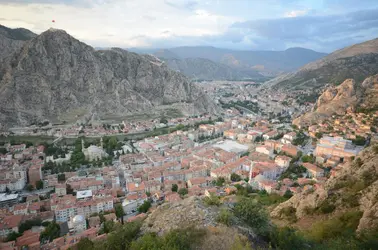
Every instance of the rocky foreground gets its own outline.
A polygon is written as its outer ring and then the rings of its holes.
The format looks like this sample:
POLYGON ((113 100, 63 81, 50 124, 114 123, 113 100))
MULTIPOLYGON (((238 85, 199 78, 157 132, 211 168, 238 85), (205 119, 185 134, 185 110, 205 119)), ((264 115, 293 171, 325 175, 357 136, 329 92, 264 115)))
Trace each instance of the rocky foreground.
POLYGON ((378 148, 378 144, 375 144, 362 151, 354 161, 346 164, 342 170, 335 177, 331 177, 326 183, 323 188, 319 188, 314 191, 309 190, 295 195, 287 201, 279 205, 272 211, 271 216, 276 218, 285 219, 287 215, 286 211, 290 211, 298 220, 317 213, 329 214, 332 218, 332 216, 350 211, 360 211, 362 215, 359 221, 357 231, 362 231, 378 228, 378 148))
POLYGON ((338 86, 332 86, 326 89, 318 99, 313 111, 307 113, 293 121, 293 124, 301 126, 306 125, 308 126, 331 117, 333 114, 342 115, 349 109, 354 110, 358 108, 373 109, 378 107, 378 74, 365 79, 363 82, 359 82, 352 79, 348 79, 338 86))

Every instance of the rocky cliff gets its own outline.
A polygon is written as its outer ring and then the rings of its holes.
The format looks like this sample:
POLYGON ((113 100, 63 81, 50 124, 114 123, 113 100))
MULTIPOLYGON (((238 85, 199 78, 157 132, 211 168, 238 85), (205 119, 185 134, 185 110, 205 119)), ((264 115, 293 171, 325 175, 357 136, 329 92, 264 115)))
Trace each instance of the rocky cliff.
POLYGON ((168 105, 176 108, 185 113, 215 112, 217 108, 209 98, 181 74, 170 70, 158 59, 152 56, 143 56, 120 49, 98 51, 74 38, 62 30, 51 29, 26 42, 14 55, 3 73, 0 85, 0 123, 10 126, 15 125, 26 125, 46 119, 53 121, 73 121, 82 116, 95 114, 101 117, 111 115, 112 117, 141 112, 153 112, 168 105))
POLYGON ((315 122, 329 118, 333 114, 344 115, 348 108, 355 109, 359 107, 370 109, 378 109, 378 75, 377 75, 366 78, 362 83, 352 79, 348 79, 338 86, 330 86, 320 96, 317 101, 313 111, 307 113, 293 121, 293 124, 298 125, 310 125, 315 122))
POLYGON ((287 201, 279 205, 272 211, 271 216, 277 218, 281 218, 284 210, 294 212, 297 219, 301 219, 316 213, 327 213, 332 217, 347 211, 361 211, 362 213, 357 230, 360 231, 377 228, 378 224, 378 164, 378 145, 376 144, 364 149, 353 162, 347 163, 339 173, 335 177, 331 177, 325 184, 324 187, 319 188, 314 191, 308 190, 295 195, 287 201))

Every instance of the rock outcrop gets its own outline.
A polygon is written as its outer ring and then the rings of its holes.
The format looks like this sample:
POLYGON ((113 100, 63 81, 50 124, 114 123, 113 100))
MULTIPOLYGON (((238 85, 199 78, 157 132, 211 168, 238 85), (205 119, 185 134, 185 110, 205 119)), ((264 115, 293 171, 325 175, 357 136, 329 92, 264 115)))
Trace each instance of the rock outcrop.
POLYGON ((200 227, 216 226, 217 224, 216 219, 218 211, 213 208, 215 207, 205 207, 205 206, 200 198, 193 196, 180 201, 165 203, 157 208, 157 209, 150 214, 143 224, 142 231, 147 232, 152 232, 160 234, 164 234, 164 233, 174 229, 191 226, 200 227))
POLYGON ((311 125, 312 123, 327 119, 333 114, 344 115, 348 108, 352 109, 356 109, 357 107, 370 109, 374 109, 378 108, 378 75, 377 75, 366 78, 361 84, 352 79, 348 79, 338 86, 330 86, 320 95, 312 112, 309 112, 298 118, 293 121, 293 124, 301 126, 306 125, 311 125))
POLYGON ((378 164, 378 143, 363 150, 353 162, 347 163, 341 171, 335 176, 330 178, 325 184, 323 188, 319 188, 312 192, 308 190, 295 195, 287 201, 277 206, 271 213, 271 217, 282 218, 282 209, 294 211, 297 218, 300 219, 311 214, 315 211, 332 212, 331 216, 334 214, 351 210, 360 210, 362 214, 357 230, 360 231, 377 228, 378 224, 378 164))
POLYGON ((167 106, 179 109, 184 113, 190 114, 208 112, 216 112, 217 108, 209 98, 183 75, 168 69, 165 64, 155 57, 147 55, 143 56, 120 49, 98 51, 74 38, 62 30, 51 29, 28 41, 15 53, 1 76, 0 89, 0 123, 10 126, 15 125, 25 125, 47 119, 51 121, 74 121, 82 116, 95 114, 100 117, 115 116, 121 117, 127 114, 132 114, 140 112, 154 112, 159 109, 167 106))

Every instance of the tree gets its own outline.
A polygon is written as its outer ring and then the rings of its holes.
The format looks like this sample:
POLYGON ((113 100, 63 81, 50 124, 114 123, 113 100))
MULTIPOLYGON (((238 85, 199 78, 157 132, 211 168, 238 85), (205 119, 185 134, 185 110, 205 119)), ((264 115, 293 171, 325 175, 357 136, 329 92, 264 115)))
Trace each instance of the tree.
POLYGON ((315 157, 312 155, 306 155, 301 158, 303 162, 307 162, 314 163, 315 161, 315 157))
POLYGON ((0 148, 0 154, 7 154, 7 152, 6 148, 0 148))
POLYGON ((33 191, 34 190, 34 186, 32 184, 28 184, 26 187, 26 190, 29 191, 33 191))
POLYGON ((256 230, 256 232, 262 235, 266 235, 268 233, 269 229, 269 222, 268 217, 265 211, 265 210, 256 200, 248 198, 242 198, 236 205, 234 209, 234 212, 236 216, 242 220, 251 227, 256 230))
POLYGON ((288 189, 287 189, 283 196, 284 198, 288 199, 292 197, 293 195, 293 193, 288 189))
POLYGON ((172 191, 173 192, 177 192, 178 190, 178 185, 176 184, 172 184, 171 192, 172 191))
POLYGON ((181 196, 186 196, 184 195, 188 194, 188 189, 184 188, 180 188, 178 191, 178 194, 181 196))
POLYGON ((42 180, 38 180, 36 183, 36 187, 38 190, 43 189, 44 185, 43 181, 42 180))
POLYGON ((108 234, 107 241, 107 245, 111 247, 108 249, 112 249, 123 250, 130 249, 130 246, 133 240, 135 240, 140 232, 140 228, 141 224, 140 222, 130 222, 132 223, 127 223, 124 225, 118 225, 112 232, 108 234))
POLYGON ((30 229, 34 226, 40 226, 42 225, 42 221, 39 219, 30 219, 32 220, 27 220, 19 225, 19 233, 21 233, 21 234, 25 231, 30 229))
POLYGON ((63 172, 62 174, 58 174, 58 178, 57 176, 58 181, 65 181, 66 177, 65 179, 65 175, 63 172))
POLYGON ((356 139, 353 140, 353 142, 355 145, 364 146, 366 142, 366 139, 364 137, 360 136, 356 136, 356 139))
POLYGON ((8 234, 6 238, 6 242, 13 241, 15 241, 18 237, 22 236, 22 233, 18 233, 13 231, 12 232, 8 234))
POLYGON ((103 233, 110 233, 112 230, 113 232, 113 230, 115 226, 115 224, 113 220, 108 220, 110 221, 105 221, 103 225, 103 233))
POLYGON ((142 213, 146 213, 149 209, 151 206, 151 202, 149 201, 144 201, 144 203, 138 207, 138 212, 142 213))
POLYGON ((74 191, 69 183, 68 185, 67 183, 66 188, 66 193, 69 194, 74 194, 74 191))
POLYGON ((231 223, 231 214, 227 209, 223 208, 224 209, 221 209, 219 213, 217 218, 217 222, 224 224, 227 226, 229 226, 231 223))
POLYGON ((220 200, 216 194, 211 192, 210 195, 204 198, 204 201, 206 205, 210 206, 212 205, 219 206, 221 202, 220 201, 220 200))
POLYGON ((224 177, 218 177, 215 182, 215 185, 221 187, 219 186, 224 186, 222 185, 226 182, 225 181, 224 177))
POLYGON ((123 208, 121 204, 116 204, 115 207, 115 213, 117 218, 120 219, 121 219, 121 223, 124 224, 123 217, 125 214, 123 208))
POLYGON ((323 133, 319 132, 316 132, 315 136, 317 139, 321 139, 323 137, 323 133))
POLYGON ((94 244, 90 239, 86 238, 82 238, 78 244, 76 246, 77 249, 84 250, 93 250, 94 244))
POLYGON ((231 176, 231 181, 236 182, 237 182, 241 180, 241 178, 238 174, 234 173, 232 173, 231 176))
POLYGON ((275 228, 270 234, 270 236, 271 242, 276 249, 288 250, 295 249, 306 249, 306 245, 308 245, 308 242, 306 242, 302 235, 297 232, 295 231, 297 230, 288 227, 285 227, 281 228, 275 228))
POLYGON ((10 189, 7 187, 6 187, 5 191, 8 195, 10 193, 10 189))
POLYGON ((59 237, 60 233, 60 228, 59 223, 58 225, 55 221, 51 223, 50 223, 40 235, 40 240, 41 242, 48 241, 50 242, 55 239, 59 237))

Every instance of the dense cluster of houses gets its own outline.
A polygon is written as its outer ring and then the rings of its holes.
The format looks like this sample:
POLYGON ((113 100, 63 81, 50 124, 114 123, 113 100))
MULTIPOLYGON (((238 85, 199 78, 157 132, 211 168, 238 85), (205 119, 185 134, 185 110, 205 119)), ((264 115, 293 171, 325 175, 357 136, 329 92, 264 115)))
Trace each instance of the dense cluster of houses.
MULTIPOLYGON (((5 145, 7 153, 0 156, 0 191, 8 193, 0 195, 0 237, 4 238, 12 231, 17 232, 20 224, 32 218, 38 218, 44 221, 56 221, 61 227, 61 236, 53 241, 41 244, 39 236, 44 227, 35 228, 25 231, 16 241, 0 244, 1 249, 16 249, 20 246, 28 245, 30 249, 66 249, 74 245, 83 237, 94 239, 103 239, 107 235, 99 235, 101 224, 98 214, 103 212, 109 220, 117 220, 114 213, 116 204, 120 204, 128 220, 132 220, 147 216, 143 214, 137 215, 138 207, 148 200, 152 202, 173 202, 181 199, 180 190, 185 190, 186 196, 199 196, 211 194, 226 195, 236 190, 236 185, 250 185, 255 189, 282 195, 289 191, 293 193, 321 187, 328 176, 334 176, 343 165, 359 152, 360 148, 356 148, 350 141, 337 137, 324 137, 320 139, 312 157, 312 161, 302 162, 300 148, 292 144, 298 133, 277 124, 272 124, 265 120, 254 121, 248 118, 240 117, 210 124, 202 124, 196 129, 185 131, 176 131, 172 133, 143 139, 134 143, 137 152, 120 155, 113 165, 100 168, 81 168, 77 171, 55 174, 43 173, 41 169, 45 162, 44 146, 5 145), (47 194, 29 193, 14 193, 23 189, 29 183, 35 186, 42 180, 44 189, 52 190, 47 194), (299 174, 288 174, 285 179, 280 176, 291 168, 300 168, 305 169, 299 174), (329 175, 326 166, 332 169, 329 175), (217 183, 222 179, 222 184, 217 183)), ((171 120, 181 124, 198 120, 171 120)))
POLYGON ((374 132, 374 128, 373 121, 378 118, 378 112, 373 113, 369 114, 361 113, 355 113, 348 109, 348 111, 345 115, 341 116, 331 116, 328 120, 317 123, 319 124, 314 124, 308 127, 308 131, 311 137, 316 138, 318 134, 328 135, 334 137, 340 136, 347 139, 352 140, 356 139, 358 135, 365 138, 371 136, 374 132))

